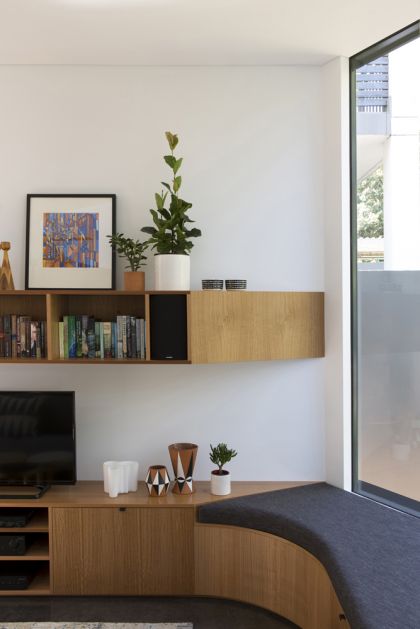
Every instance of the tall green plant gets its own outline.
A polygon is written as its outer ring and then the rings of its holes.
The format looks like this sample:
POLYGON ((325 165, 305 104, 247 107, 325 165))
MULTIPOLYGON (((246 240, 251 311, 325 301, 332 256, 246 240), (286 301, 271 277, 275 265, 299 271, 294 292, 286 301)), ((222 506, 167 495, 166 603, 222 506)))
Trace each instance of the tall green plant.
POLYGON ((155 193, 156 209, 150 209, 154 225, 145 227, 140 230, 151 236, 148 242, 159 254, 181 254, 188 255, 193 246, 191 239, 201 236, 201 230, 188 227, 193 222, 186 213, 193 206, 178 195, 182 182, 182 178, 178 173, 184 158, 175 158, 174 151, 178 143, 178 136, 167 131, 165 135, 168 142, 171 154, 164 156, 164 160, 172 172, 172 183, 161 182, 164 189, 161 194, 155 193), (168 198, 169 206, 165 207, 168 198))

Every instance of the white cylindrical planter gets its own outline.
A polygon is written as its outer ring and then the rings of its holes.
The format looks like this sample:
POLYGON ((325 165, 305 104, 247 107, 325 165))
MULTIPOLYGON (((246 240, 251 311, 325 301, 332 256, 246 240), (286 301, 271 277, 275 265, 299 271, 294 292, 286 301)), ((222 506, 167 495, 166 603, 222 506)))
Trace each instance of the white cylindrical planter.
POLYGON ((155 290, 169 291, 172 290, 190 290, 190 258, 188 255, 176 254, 159 254, 154 257, 154 286, 155 290))
POLYGON ((218 474, 214 472, 211 473, 211 493, 214 495, 227 495, 231 493, 231 473, 225 470, 222 470, 222 474, 218 474))

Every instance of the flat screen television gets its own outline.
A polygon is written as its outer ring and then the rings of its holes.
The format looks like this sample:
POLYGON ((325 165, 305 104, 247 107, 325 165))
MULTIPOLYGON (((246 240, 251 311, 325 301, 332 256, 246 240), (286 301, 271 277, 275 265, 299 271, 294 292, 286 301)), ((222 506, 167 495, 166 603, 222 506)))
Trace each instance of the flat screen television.
POLYGON ((76 480, 75 417, 75 392, 23 391, 0 391, 0 485, 29 486, 47 486, 55 484, 74 484, 76 480))

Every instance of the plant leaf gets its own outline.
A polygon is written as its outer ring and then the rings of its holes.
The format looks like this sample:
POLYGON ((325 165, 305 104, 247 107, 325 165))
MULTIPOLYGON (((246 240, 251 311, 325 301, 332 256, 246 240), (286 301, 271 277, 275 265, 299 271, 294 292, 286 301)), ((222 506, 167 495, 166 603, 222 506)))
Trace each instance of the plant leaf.
POLYGON ((170 168, 174 169, 175 165, 176 165, 177 161, 175 157, 171 155, 165 155, 164 158, 165 162, 170 166, 170 168))
POLYGON ((178 138, 176 134, 172 134, 171 132, 167 131, 165 134, 167 140, 170 148, 173 151, 177 145, 178 143, 178 138))
POLYGON ((182 181, 182 177, 181 176, 177 176, 174 180, 173 187, 175 194, 180 189, 182 181))
POLYGON ((176 174, 181 166, 182 164, 183 158, 180 158, 176 160, 173 168, 174 174, 176 174))
POLYGON ((155 197, 156 205, 158 209, 159 210, 161 211, 163 207, 164 203, 164 200, 162 196, 157 193, 156 192, 155 197))
POLYGON ((200 237, 202 234, 200 229, 194 228, 190 230, 186 230, 185 233, 188 237, 200 237))

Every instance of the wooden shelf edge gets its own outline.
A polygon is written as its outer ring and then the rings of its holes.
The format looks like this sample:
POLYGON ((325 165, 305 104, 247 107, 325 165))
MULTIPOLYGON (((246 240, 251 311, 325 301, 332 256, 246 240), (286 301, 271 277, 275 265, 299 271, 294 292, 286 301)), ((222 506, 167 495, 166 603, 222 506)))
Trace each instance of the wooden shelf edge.
POLYGON ((139 365, 162 364, 191 364, 191 361, 187 360, 150 360, 128 359, 6 359, 0 358, 0 364, 25 364, 34 365, 41 364, 45 365, 52 364, 64 364, 69 365, 73 364, 82 365, 105 364, 109 365, 116 364, 131 365, 135 364, 139 365))
POLYGON ((54 295, 60 295, 95 296, 136 296, 170 294, 189 294, 191 291, 137 291, 117 290, 95 289, 62 289, 48 289, 20 290, 0 290, 0 295, 9 296, 28 296, 35 295, 39 296, 54 295))
POLYGON ((13 562, 18 561, 18 562, 25 561, 50 561, 50 557, 47 553, 47 555, 30 555, 30 551, 25 555, 20 556, 12 555, 0 556, 0 562, 11 561, 13 562))

